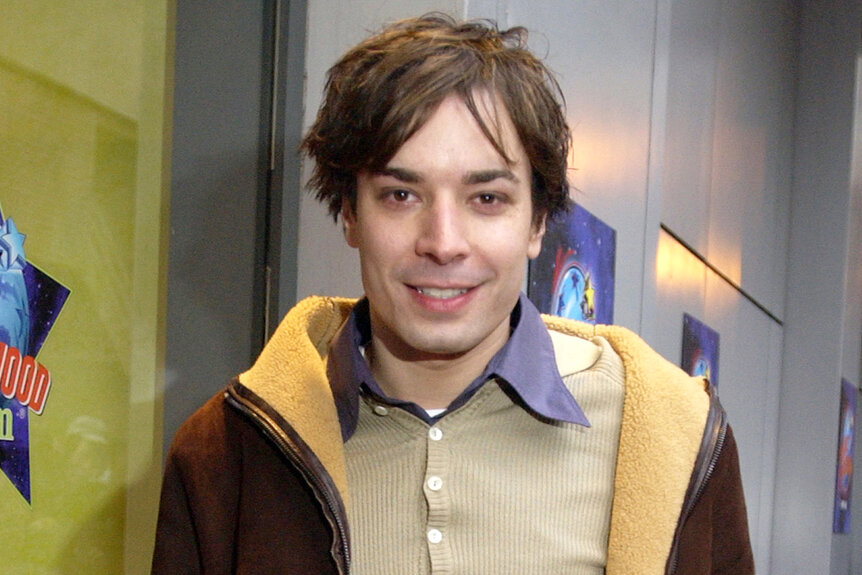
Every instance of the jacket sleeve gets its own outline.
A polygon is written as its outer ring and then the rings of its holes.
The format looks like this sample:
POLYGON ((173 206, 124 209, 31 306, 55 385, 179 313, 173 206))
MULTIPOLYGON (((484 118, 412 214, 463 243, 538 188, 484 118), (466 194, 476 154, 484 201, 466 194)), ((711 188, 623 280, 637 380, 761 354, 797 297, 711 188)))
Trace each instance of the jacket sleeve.
POLYGON ((200 567, 198 557, 196 537, 192 522, 191 512, 185 486, 175 457, 169 456, 167 460, 163 479, 156 537, 156 543, 153 558, 152 575, 160 575, 172 573, 200 574, 200 567))
POLYGON ((679 562, 676 575, 749 575, 754 573, 754 564, 749 535, 745 502, 740 473, 737 447, 732 430, 728 426, 723 447, 713 472, 701 497, 695 505, 680 534, 679 562))
POLYGON ((309 575, 330 575, 338 572, 332 553, 333 541, 332 530, 318 500, 301 472, 294 467, 258 428, 225 401, 224 393, 212 398, 182 425, 173 441, 165 466, 152 569, 153 575, 309 575))
POLYGON ((229 449, 225 407, 221 393, 206 403, 181 426, 169 450, 164 471, 152 571, 154 575, 170 574, 229 573, 232 564, 233 539, 226 535, 232 532, 235 520, 238 492, 236 478, 239 458, 234 449, 229 449))

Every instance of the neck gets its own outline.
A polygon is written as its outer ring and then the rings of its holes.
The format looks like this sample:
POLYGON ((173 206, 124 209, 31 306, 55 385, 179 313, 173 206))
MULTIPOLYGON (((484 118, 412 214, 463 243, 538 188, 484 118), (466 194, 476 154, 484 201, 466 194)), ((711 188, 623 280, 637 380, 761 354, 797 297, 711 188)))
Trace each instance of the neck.
POLYGON ((502 337, 489 338, 467 352, 451 355, 441 355, 410 353, 404 354, 392 349, 383 339, 372 336, 372 342, 366 352, 366 357, 373 375, 383 391, 392 398, 415 403, 424 409, 445 409, 482 373, 493 356, 505 343, 508 337, 508 324, 502 337))

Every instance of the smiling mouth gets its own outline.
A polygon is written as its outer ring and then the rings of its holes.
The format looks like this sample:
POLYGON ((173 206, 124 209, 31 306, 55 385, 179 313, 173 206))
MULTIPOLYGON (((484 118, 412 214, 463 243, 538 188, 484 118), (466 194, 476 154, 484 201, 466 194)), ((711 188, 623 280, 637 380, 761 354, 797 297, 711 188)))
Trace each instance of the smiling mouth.
POLYGON ((468 292, 469 288, 442 288, 420 287, 414 287, 415 290, 421 294, 428 297, 438 299, 451 299, 462 295, 468 292))

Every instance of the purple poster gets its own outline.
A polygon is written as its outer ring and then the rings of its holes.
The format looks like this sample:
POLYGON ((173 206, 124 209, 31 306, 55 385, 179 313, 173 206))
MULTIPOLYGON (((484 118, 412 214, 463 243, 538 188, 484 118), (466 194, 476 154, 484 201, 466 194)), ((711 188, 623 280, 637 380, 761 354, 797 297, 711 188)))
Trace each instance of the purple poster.
POLYGON ((833 520, 833 533, 842 534, 850 533, 851 515, 851 497, 853 470, 854 433, 857 389, 846 380, 842 380, 839 425, 836 479, 833 520))
POLYGON ((713 386, 717 387, 719 382, 719 334, 715 331, 692 316, 686 313, 683 319, 683 334, 681 368, 692 376, 706 377, 713 386))
POLYGON ((588 322, 594 324, 611 324, 613 320, 616 235, 614 230, 579 205, 574 205, 570 212, 548 222, 541 252, 530 264, 528 295, 540 312, 588 322))
POLYGON ((46 405, 51 383, 50 372, 35 359, 69 294, 68 290, 26 260, 24 249, 25 235, 19 232, 12 218, 5 219, 0 211, 0 469, 26 500, 30 502, 30 460, 29 413, 41 415, 46 405))

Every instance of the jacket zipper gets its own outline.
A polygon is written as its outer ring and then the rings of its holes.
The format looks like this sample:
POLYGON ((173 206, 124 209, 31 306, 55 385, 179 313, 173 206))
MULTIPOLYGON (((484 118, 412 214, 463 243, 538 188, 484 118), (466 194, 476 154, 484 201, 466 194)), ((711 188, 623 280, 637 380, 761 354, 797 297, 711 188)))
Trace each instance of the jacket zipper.
POLYGON ((335 548, 331 551, 340 575, 350 575, 350 552, 345 521, 338 511, 339 507, 328 489, 324 486, 323 481, 311 468, 305 461, 292 441, 283 430, 254 403, 240 395, 231 388, 225 392, 225 398, 232 406, 245 415, 259 427, 275 444, 278 448, 297 468, 312 488, 318 500, 323 506, 327 517, 333 529, 337 532, 341 545, 340 552, 341 562, 335 548))
POLYGON ((684 525, 705 490, 714 471, 723 448, 727 427, 727 416, 715 393, 714 387, 710 384, 709 389, 710 403, 707 422, 704 432, 704 436, 693 473, 698 474, 693 477, 686 495, 667 564, 666 575, 674 575, 678 567, 679 538, 684 525))

